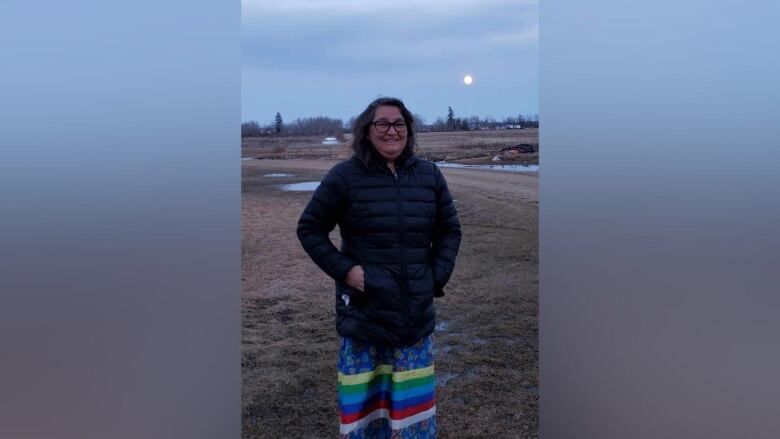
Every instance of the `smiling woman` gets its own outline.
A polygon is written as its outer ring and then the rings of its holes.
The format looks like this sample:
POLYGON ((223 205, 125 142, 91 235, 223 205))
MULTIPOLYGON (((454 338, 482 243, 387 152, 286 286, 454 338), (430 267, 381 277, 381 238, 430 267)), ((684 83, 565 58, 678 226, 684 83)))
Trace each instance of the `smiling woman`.
MULTIPOLYGON (((449 0, 370 2, 363 0, 241 0, 241 119, 256 122, 266 136, 243 139, 242 156, 273 158, 244 161, 242 170, 269 173, 293 173, 295 177, 269 178, 242 171, 242 242, 243 298, 242 356, 243 434, 247 439, 279 437, 338 437, 339 424, 354 438, 364 431, 359 421, 398 429, 415 417, 396 422, 392 416, 404 416, 397 398, 407 398, 389 383, 403 384, 404 375, 383 372, 388 356, 377 349, 377 339, 429 324, 430 290, 438 295, 447 271, 432 256, 456 247, 416 247, 417 236, 441 243, 447 228, 438 225, 436 191, 448 183, 465 233, 453 280, 444 287, 447 297, 434 299, 437 323, 448 319, 455 331, 433 334, 436 368, 435 418, 429 418, 427 429, 445 437, 538 436, 537 404, 534 396, 522 390, 525 383, 537 384, 536 233, 537 205, 516 193, 515 178, 537 179, 537 174, 465 169, 443 168, 421 159, 516 165, 526 156, 490 161, 503 146, 538 142, 538 129, 498 130, 538 112, 538 0, 449 0), (305 239, 325 235, 322 228, 338 222, 331 235, 333 243, 310 248, 313 259, 337 251, 358 268, 349 283, 345 277, 350 267, 322 265, 338 278, 327 277, 302 250, 290 232, 311 199, 319 208, 301 221, 305 239), (295 123, 321 117, 342 122, 305 136, 295 123), (377 407, 349 392, 364 388, 375 391, 377 407), (339 354, 344 359, 341 383, 329 379, 339 354), (375 97, 398 94, 404 104, 387 98, 372 103, 359 121, 357 117, 375 97), (322 179, 333 168, 315 196, 315 185, 281 186, 322 179), (341 344, 338 336, 353 340, 364 335, 363 347, 341 344), (357 360, 364 353, 377 360, 377 368, 357 360), (275 113, 282 114, 285 125, 276 134, 275 113), (470 342, 474 336, 490 340, 486 346, 470 342), (276 143, 287 148, 285 154, 273 154, 276 143), (329 146, 325 136, 335 136, 342 141, 329 146), (415 122, 403 109, 414 110, 415 122), (355 376, 370 370, 373 375, 355 376)), ((410 351, 417 340, 402 340, 400 346, 384 343, 397 351, 433 362, 425 343, 410 351)), ((422 396, 429 387, 421 386, 412 390, 422 396)), ((405 367, 428 367, 416 362, 405 367)))
POLYGON ((440 297, 452 273, 461 238, 460 223, 444 177, 436 165, 414 155, 415 129, 412 115, 399 99, 381 98, 371 103, 355 120, 353 136, 354 157, 334 166, 324 178, 300 217, 297 232, 305 251, 322 270, 335 280, 336 328, 341 338, 338 367, 338 391, 341 439, 364 438, 411 437, 429 439, 436 436, 434 356, 432 336, 435 326, 434 297, 440 297), (340 251, 328 237, 337 224, 342 238, 340 251))
POLYGON ((406 122, 398 107, 389 105, 379 105, 374 112, 374 120, 370 125, 374 128, 369 130, 369 136, 371 143, 379 154, 387 161, 387 165, 391 170, 395 170, 394 163, 406 146, 407 138, 407 129, 406 122))

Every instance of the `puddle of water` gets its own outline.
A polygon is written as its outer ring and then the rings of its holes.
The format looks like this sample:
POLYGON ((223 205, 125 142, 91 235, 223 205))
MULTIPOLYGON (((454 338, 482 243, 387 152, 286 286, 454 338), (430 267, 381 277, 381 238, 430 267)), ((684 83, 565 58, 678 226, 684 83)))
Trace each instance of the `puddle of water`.
POLYGON ((521 389, 527 392, 531 393, 535 395, 539 395, 539 387, 535 385, 527 384, 523 384, 519 387, 521 387, 521 389))
POLYGON ((453 350, 454 348, 453 346, 444 344, 440 346, 436 344, 434 344, 433 350, 433 354, 436 355, 440 353, 445 354, 453 350))
POLYGON ((255 157, 243 157, 241 158, 242 162, 244 160, 253 160, 257 158, 255 157))
POLYGON ((486 339, 479 337, 475 337, 468 340, 472 343, 476 345, 485 345, 489 343, 490 342, 486 339))
POLYGON ((269 177, 273 178, 282 177, 292 177, 293 175, 294 174, 278 173, 272 173, 268 174, 265 174, 264 177, 269 177))
POLYGON ((442 168, 457 168, 480 169, 488 169, 509 172, 539 172, 539 165, 520 165, 516 164, 498 165, 491 164, 479 165, 475 165, 441 162, 436 162, 436 165, 442 168))
POLYGON ((533 346, 538 345, 538 337, 526 336, 518 336, 514 342, 517 343, 525 345, 529 345, 533 346))
POLYGON ((437 323, 436 322, 435 329, 437 331, 446 331, 449 325, 449 321, 443 320, 442 320, 437 323))
POLYGON ((436 382, 438 386, 446 386, 448 382, 455 378, 456 378, 460 375, 459 374, 451 373, 440 373, 436 375, 436 382))
POLYGON ((318 181, 312 181, 308 182, 303 182, 283 185, 279 188, 284 191, 313 191, 319 186, 320 182, 318 181))

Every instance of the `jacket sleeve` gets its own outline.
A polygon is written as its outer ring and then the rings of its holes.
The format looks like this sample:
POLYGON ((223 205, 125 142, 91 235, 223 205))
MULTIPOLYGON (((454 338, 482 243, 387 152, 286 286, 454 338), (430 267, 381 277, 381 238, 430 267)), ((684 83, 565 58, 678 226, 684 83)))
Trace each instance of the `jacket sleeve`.
POLYGON ((297 235, 304 249, 318 267, 331 277, 338 281, 343 281, 349 269, 357 263, 344 255, 335 247, 329 237, 329 233, 334 229, 339 220, 347 202, 347 186, 343 178, 335 169, 331 169, 315 191, 313 196, 305 208, 298 222, 297 235))
POLYGON ((443 289, 449 280, 454 268, 455 261, 459 248, 462 236, 460 225, 455 207, 445 179, 438 167, 434 165, 434 173, 436 184, 435 188, 436 194, 436 214, 433 235, 432 249, 433 255, 432 268, 436 290, 434 296, 439 297, 444 295, 443 289))

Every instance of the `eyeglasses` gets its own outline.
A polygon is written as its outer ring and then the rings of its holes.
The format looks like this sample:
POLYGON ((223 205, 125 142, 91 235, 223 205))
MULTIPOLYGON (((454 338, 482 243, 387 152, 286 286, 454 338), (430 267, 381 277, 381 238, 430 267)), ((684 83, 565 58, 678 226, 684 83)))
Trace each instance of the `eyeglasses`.
POLYGON ((407 125, 405 121, 397 121, 393 123, 390 123, 386 121, 377 121, 370 124, 373 125, 378 133, 384 133, 388 132, 391 126, 394 128, 397 133, 403 133, 407 131, 407 125))

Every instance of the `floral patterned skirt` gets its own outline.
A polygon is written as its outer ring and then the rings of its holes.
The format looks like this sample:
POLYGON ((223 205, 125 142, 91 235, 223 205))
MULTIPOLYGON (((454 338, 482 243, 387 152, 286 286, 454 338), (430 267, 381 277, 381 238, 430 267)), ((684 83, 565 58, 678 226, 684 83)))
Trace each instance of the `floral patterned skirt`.
POLYGON ((383 347, 342 337, 339 353, 338 388, 340 419, 340 439, 371 439, 375 438, 402 439, 424 439, 435 438, 435 383, 432 336, 429 335, 412 346, 401 348, 383 347))

